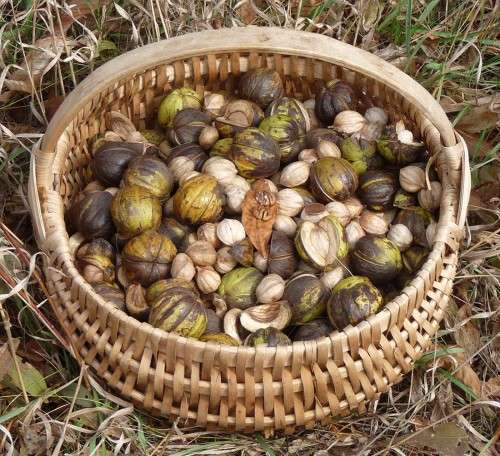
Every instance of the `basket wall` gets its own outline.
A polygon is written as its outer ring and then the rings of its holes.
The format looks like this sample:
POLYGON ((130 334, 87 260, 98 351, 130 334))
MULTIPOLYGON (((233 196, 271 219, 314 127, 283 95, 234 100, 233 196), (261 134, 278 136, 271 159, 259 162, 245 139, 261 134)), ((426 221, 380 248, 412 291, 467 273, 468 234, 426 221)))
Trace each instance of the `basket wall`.
POLYGON ((290 432, 298 426, 308 426, 334 415, 365 411, 367 404, 400 380, 427 347, 438 328, 451 290, 457 262, 457 251, 467 199, 468 174, 463 141, 457 140, 443 112, 428 93, 404 74, 367 53, 330 39, 301 32, 249 28, 194 34, 139 49, 101 67, 74 91, 56 114, 32 163, 30 195, 38 243, 49 255, 45 270, 54 310, 80 360, 90 365, 107 384, 138 406, 156 414, 181 418, 204 426, 245 431, 266 430, 283 430, 290 432), (141 323, 105 302, 77 272, 70 252, 63 211, 73 195, 84 187, 90 177, 89 165, 93 140, 109 126, 107 119, 110 111, 120 111, 141 128, 152 125, 158 105, 165 93, 175 87, 190 86, 201 92, 233 87, 236 75, 255 67, 275 68, 283 78, 287 94, 302 99, 309 99, 318 80, 345 79, 388 111, 393 120, 402 117, 416 125, 437 165, 443 189, 437 236, 429 258, 410 284, 378 314, 359 324, 317 341, 295 343, 291 346, 272 348, 231 347, 182 338, 141 323))

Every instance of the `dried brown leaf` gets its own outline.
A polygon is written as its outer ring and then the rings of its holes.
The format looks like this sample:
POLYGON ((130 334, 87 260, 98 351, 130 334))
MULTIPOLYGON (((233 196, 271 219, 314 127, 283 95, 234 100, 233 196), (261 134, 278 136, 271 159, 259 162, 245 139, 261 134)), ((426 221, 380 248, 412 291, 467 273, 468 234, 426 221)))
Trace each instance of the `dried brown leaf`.
POLYGON ((425 429, 425 430, 416 434, 409 439, 405 439, 409 445, 412 445, 421 448, 427 447, 436 450, 440 455, 447 456, 454 456, 465 455, 469 448, 467 440, 467 433, 455 423, 450 422, 448 423, 443 423, 432 428, 425 429))
POLYGON ((246 25, 248 25, 252 24, 256 17, 256 12, 251 0, 247 0, 239 6, 236 10, 237 14, 246 25))
POLYGON ((261 179, 254 183, 251 189, 246 195, 242 205, 242 222, 248 237, 253 245, 263 257, 267 258, 268 254, 268 246, 272 232, 272 228, 277 214, 278 208, 276 195, 273 191, 268 181, 261 179))
POLYGON ((466 358, 471 358, 481 347, 480 332, 476 325, 470 320, 464 324, 460 323, 468 319, 469 319, 472 314, 472 306, 469 304, 464 304, 458 309, 457 318, 458 328, 453 332, 456 343, 464 349, 466 358))
MULTIPOLYGON (((4 343, 0 348, 0 383, 5 375, 12 369, 14 365, 14 361, 9 348, 8 343, 4 343)), ((16 351, 19 344, 19 339, 16 338, 12 339, 14 347, 16 351)))
POLYGON ((477 374, 467 361, 467 356, 464 350, 464 352, 449 354, 446 356, 441 357, 436 360, 436 364, 437 366, 447 370, 458 380, 470 388, 477 396, 481 396, 481 391, 482 383, 477 374))
POLYGON ((42 455, 47 454, 54 444, 54 439, 52 432, 51 425, 46 422, 39 422, 35 423, 32 423, 28 425, 24 425, 21 432, 23 447, 27 455, 42 455))
POLYGON ((486 129, 500 126, 500 94, 496 94, 493 98, 488 100, 483 104, 472 109, 460 119, 457 125, 457 129, 460 131, 464 131, 470 133, 478 133, 486 129))
POLYGON ((50 36, 39 39, 35 42, 33 47, 26 55, 25 62, 5 80, 5 86, 10 90, 30 93, 39 87, 43 77, 57 62, 66 48, 69 50, 75 46, 75 41, 65 40, 59 36, 50 36))
POLYGON ((500 376, 499 376, 492 378, 485 382, 483 382, 483 395, 486 397, 500 397, 500 376))
POLYGON ((70 4, 68 11, 64 11, 61 15, 61 25, 64 33, 68 30, 74 22, 79 20, 83 18, 91 13, 100 6, 104 6, 110 3, 108 0, 73 0, 70 4))

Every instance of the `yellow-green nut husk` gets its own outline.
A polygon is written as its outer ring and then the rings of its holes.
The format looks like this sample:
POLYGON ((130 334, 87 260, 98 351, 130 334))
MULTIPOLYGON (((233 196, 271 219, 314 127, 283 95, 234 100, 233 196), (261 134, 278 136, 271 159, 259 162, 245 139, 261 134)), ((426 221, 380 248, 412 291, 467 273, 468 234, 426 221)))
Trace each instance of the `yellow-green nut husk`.
POLYGON ((353 195, 358 186, 358 178, 357 174, 352 166, 348 161, 341 158, 329 157, 325 157, 318 160, 312 164, 309 181, 311 190, 318 200, 325 203, 336 200, 344 200, 353 195))
POLYGON ((289 345, 292 343, 288 336, 283 333, 275 328, 271 327, 261 328, 256 331, 252 333, 245 339, 244 344, 246 346, 254 347, 262 345, 269 347, 274 347, 278 346, 289 345))
POLYGON ((162 127, 170 126, 177 112, 185 108, 192 108, 201 109, 202 105, 202 98, 192 89, 183 87, 183 88, 176 89, 169 93, 162 101, 159 107, 158 114, 158 122, 162 127))
POLYGON ((76 252, 76 264, 78 269, 86 280, 91 283, 105 282, 112 283, 115 279, 115 264, 114 266, 115 254, 112 246, 106 239, 98 238, 82 245, 76 252))
POLYGON ((153 129, 143 129, 139 131, 146 140, 150 143, 156 146, 159 146, 161 142, 165 140, 165 135, 161 130, 153 129))
POLYGON ((376 142, 377 146, 377 150, 380 155, 391 164, 395 164, 399 166, 403 166, 420 160, 425 148, 424 143, 416 143, 408 144, 402 143, 398 140, 394 125, 387 128, 384 136, 376 142))
POLYGON ((216 156, 220 156, 224 158, 231 158, 231 153, 233 138, 224 138, 218 140, 211 148, 209 153, 210 157, 216 156))
POLYGON ((384 211, 392 208, 395 194, 398 188, 398 184, 394 174, 389 171, 379 170, 369 170, 362 175, 359 180, 358 196, 363 203, 370 209, 374 211, 384 211))
POLYGON ((402 255, 402 259, 404 268, 408 273, 413 274, 417 272, 422 266, 425 262, 428 256, 429 252, 427 248, 415 245, 408 248, 402 255))
POLYGON ((380 292, 367 277, 359 276, 351 276, 340 281, 333 289, 327 305, 327 311, 330 321, 339 331, 349 325, 355 325, 371 315, 376 313, 383 304, 383 298, 380 292))
POLYGON ((306 132, 310 130, 311 123, 309 114, 303 104, 295 98, 283 97, 271 102, 266 111, 266 116, 272 116, 277 114, 289 116, 291 118, 297 123, 303 132, 306 132))
POLYGON ((292 311, 292 315, 291 324, 295 325, 305 323, 313 320, 324 314, 326 303, 328 299, 329 293, 319 278, 312 274, 307 273, 303 273, 297 275, 288 281, 285 288, 284 294, 282 299, 288 303, 292 311))
POLYGON ((121 187, 113 198, 111 206, 111 212, 114 223, 120 235, 124 238, 130 238, 141 233, 149 229, 157 229, 161 221, 162 209, 160 200, 144 188, 136 185, 121 187))
POLYGON ((298 123, 293 120, 290 116, 281 114, 277 114, 264 118, 260 124, 259 129, 266 133, 278 143, 280 151, 280 159, 282 163, 288 163, 295 160, 301 150, 305 148, 305 132, 301 128, 298 123))
POLYGON ((410 206, 400 211, 393 222, 393 224, 403 224, 409 229, 413 236, 413 242, 417 245, 424 247, 428 246, 426 232, 427 227, 433 220, 432 214, 428 211, 419 206, 410 206))
POLYGON ((127 278, 130 283, 139 283, 144 286, 148 286, 153 283, 167 276, 171 263, 177 252, 176 247, 168 237, 153 230, 148 230, 129 240, 122 250, 122 262, 127 278))
POLYGON ((169 196, 172 190, 173 184, 173 176, 170 170, 163 161, 155 157, 148 155, 144 155, 133 159, 129 164, 123 176, 122 182, 124 186, 136 185, 145 188, 153 195, 159 198, 165 198, 169 196))
POLYGON ((240 175, 246 178, 263 178, 271 176, 279 170, 280 162, 280 151, 278 143, 271 137, 257 128, 247 128, 235 135, 232 146, 232 159, 240 175))
POLYGON ((158 296, 154 300, 148 303, 151 308, 149 319, 149 323, 153 326, 168 332, 173 332, 185 337, 199 338, 205 332, 207 320, 206 309, 200 298, 193 292, 181 287, 173 287, 158 296))
POLYGON ((375 283, 386 283, 396 277, 402 268, 402 260, 400 251, 392 241, 382 236, 370 235, 366 235, 357 242, 351 255, 351 266, 355 273, 367 277, 375 283))
POLYGON ((209 333, 201 336, 199 341, 208 342, 212 342, 222 344, 222 345, 239 346, 240 344, 238 341, 229 335, 224 333, 209 333))
POLYGON ((192 283, 180 278, 171 278, 167 279, 163 279, 156 282, 149 286, 146 291, 146 301, 150 304, 158 298, 162 294, 173 288, 183 288, 196 294, 197 294, 196 286, 192 283))
POLYGON ((217 292, 226 302, 230 308, 236 308, 245 309, 256 304, 256 297, 255 292, 258 285, 264 277, 262 273, 257 269, 253 267, 243 267, 234 269, 223 276, 217 292))
POLYGON ((402 189, 399 189, 396 193, 394 197, 393 206, 398 208, 403 209, 413 206, 415 206, 418 204, 416 194, 409 193, 402 189))
POLYGON ((241 97, 252 101, 258 104, 261 108, 265 108, 274 100, 282 97, 284 92, 283 84, 279 73, 275 70, 263 68, 257 68, 248 71, 241 76, 239 84, 239 93, 241 97))
POLYGON ((340 148, 343 158, 350 162, 358 175, 361 175, 368 170, 376 167, 378 160, 375 159, 376 153, 376 147, 374 142, 369 142, 362 140, 358 140, 351 137, 346 137, 340 144, 340 148))
POLYGON ((216 178, 203 174, 192 178, 185 182, 177 191, 174 196, 173 203, 173 208, 175 216, 182 222, 194 225, 202 223, 215 222, 220 218, 223 212, 224 202, 224 196, 223 191, 216 178))

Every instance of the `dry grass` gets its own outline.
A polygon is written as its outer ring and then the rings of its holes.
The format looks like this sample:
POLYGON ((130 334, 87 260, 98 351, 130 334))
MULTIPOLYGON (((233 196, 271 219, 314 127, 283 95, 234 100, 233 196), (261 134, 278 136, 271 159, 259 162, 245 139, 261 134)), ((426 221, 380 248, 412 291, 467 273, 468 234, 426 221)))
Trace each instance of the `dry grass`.
POLYGON ((301 0, 286 3, 276 0, 233 1, 155 0, 129 2, 0 0, 0 220, 0 307, 3 325, 0 352, 0 449, 7 454, 175 454, 310 455, 441 454, 498 454, 495 448, 499 441, 500 297, 500 229, 499 116, 499 6, 492 1, 476 0, 447 1, 301 0), (366 416, 354 416, 284 438, 215 433, 158 420, 135 411, 117 398, 103 391, 69 354, 63 337, 54 326, 37 263, 26 198, 30 151, 63 98, 91 70, 121 52, 146 43, 197 30, 252 24, 289 27, 329 35, 372 51, 410 73, 438 98, 469 145, 474 184, 461 264, 446 324, 437 336, 435 349, 423 358, 411 375, 379 400, 366 416), (17 358, 10 357, 9 350, 16 350, 17 358))

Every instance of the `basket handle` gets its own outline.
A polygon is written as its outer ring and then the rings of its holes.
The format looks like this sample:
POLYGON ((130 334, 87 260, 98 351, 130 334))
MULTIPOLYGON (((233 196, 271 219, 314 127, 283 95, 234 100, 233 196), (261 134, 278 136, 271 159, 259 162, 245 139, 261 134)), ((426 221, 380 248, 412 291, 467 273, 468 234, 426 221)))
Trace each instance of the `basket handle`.
POLYGON ((30 171, 28 183, 28 199, 31 215, 34 235, 38 246, 43 249, 46 239, 46 233, 45 228, 38 191, 36 171, 37 166, 36 159, 37 152, 40 148, 41 138, 34 146, 31 154, 30 163, 30 171))
POLYGON ((468 206, 471 190, 471 173, 470 169, 468 147, 463 137, 455 131, 455 133, 461 145, 461 182, 459 199, 458 203, 457 220, 457 224, 460 228, 464 228, 468 210, 468 206))

